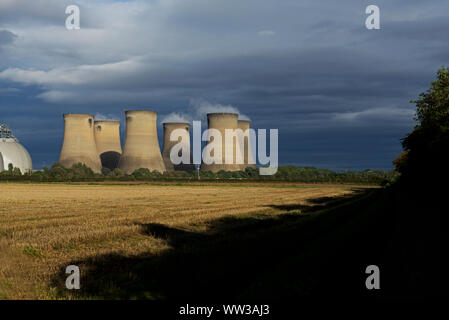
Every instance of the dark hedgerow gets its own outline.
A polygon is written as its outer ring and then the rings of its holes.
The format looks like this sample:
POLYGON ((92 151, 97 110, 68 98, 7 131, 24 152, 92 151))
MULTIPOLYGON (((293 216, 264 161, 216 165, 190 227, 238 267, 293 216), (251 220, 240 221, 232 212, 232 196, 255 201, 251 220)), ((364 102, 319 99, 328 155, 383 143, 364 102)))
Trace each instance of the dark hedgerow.
POLYGON ((51 167, 29 173, 22 174, 18 168, 10 168, 6 171, 0 172, 0 181, 20 181, 43 182, 78 182, 89 181, 93 182, 112 181, 174 181, 178 180, 185 181, 199 180, 210 181, 283 181, 313 183, 353 183, 364 184, 387 185, 394 181, 398 178, 399 173, 395 171, 389 171, 373 170, 337 172, 327 169, 320 169, 313 167, 280 166, 276 174, 272 176, 260 176, 258 168, 247 168, 243 171, 220 171, 216 173, 209 171, 200 171, 199 176, 197 172, 192 173, 181 171, 166 172, 162 173, 144 168, 137 169, 130 175, 125 174, 118 168, 112 171, 106 168, 102 169, 101 173, 94 173, 92 169, 81 163, 74 164, 71 168, 65 168, 56 162, 51 167))

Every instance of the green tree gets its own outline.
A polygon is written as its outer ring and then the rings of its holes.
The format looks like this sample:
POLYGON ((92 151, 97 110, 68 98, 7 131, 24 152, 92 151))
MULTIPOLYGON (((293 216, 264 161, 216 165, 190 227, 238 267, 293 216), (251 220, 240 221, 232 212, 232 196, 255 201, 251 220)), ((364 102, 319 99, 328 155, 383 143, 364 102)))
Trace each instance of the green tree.
POLYGON ((13 171, 12 172, 13 175, 17 176, 21 176, 22 174, 21 170, 19 169, 21 168, 14 167, 13 171))
POLYGON ((101 170, 102 175, 107 176, 111 175, 111 170, 109 168, 105 167, 104 166, 101 170))
POLYGON ((140 180, 144 180, 150 178, 151 178, 151 173, 149 169, 147 168, 140 168, 133 171, 134 172, 130 175, 134 176, 135 179, 140 180))
POLYGON ((113 175, 117 177, 120 177, 124 175, 122 171, 118 168, 115 168, 113 171, 113 175))
POLYGON ((449 68, 440 68, 437 73, 437 79, 431 83, 431 87, 425 92, 420 94, 417 100, 412 101, 417 107, 415 119, 417 123, 412 132, 404 138, 402 143, 404 151, 394 162, 397 170, 402 173, 405 179, 423 180, 427 180, 443 173, 447 172, 446 168, 449 161, 448 153, 449 141, 449 68))

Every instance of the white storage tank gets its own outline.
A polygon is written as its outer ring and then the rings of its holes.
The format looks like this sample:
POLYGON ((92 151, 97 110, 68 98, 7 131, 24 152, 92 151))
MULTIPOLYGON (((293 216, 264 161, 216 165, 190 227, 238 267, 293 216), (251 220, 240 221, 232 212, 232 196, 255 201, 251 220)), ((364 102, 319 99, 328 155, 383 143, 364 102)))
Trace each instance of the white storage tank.
POLYGON ((7 170, 10 163, 21 170, 22 174, 28 172, 32 170, 32 161, 30 156, 28 152, 19 142, 14 136, 6 124, 0 124, 0 171, 7 170))

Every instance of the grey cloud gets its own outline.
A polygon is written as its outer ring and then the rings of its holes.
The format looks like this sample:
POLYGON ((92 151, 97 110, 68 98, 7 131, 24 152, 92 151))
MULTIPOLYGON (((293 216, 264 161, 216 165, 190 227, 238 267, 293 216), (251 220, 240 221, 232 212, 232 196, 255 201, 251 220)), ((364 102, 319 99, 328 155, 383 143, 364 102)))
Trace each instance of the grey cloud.
POLYGON ((21 95, 9 95, 2 106, 10 110, 1 115, 17 127, 30 126, 34 129, 21 133, 40 163, 56 158, 62 133, 61 114, 65 112, 84 112, 120 115, 130 106, 142 106, 157 110, 161 120, 197 119, 198 115, 191 101, 203 100, 212 105, 231 108, 250 117, 255 127, 280 129, 281 163, 298 163, 334 167, 391 167, 391 160, 400 150, 400 139, 413 125, 413 106, 408 102, 427 88, 438 66, 448 63, 449 44, 446 31, 449 23, 440 16, 449 9, 448 2, 436 0, 432 5, 418 0, 394 1, 379 0, 382 28, 378 33, 364 29, 365 9, 369 1, 350 0, 345 2, 327 1, 225 1, 188 0, 167 2, 81 2, 83 22, 87 27, 78 33, 66 32, 63 27, 65 16, 60 14, 64 1, 44 12, 38 12, 40 5, 57 3, 51 0, 41 0, 24 8, 14 5, 14 11, 0 10, 0 25, 8 24, 7 28, 24 39, 9 49, 7 58, 15 63, 0 69, 2 87, 21 89, 21 95), (260 36, 259 31, 275 31, 275 36, 260 36), (44 148, 32 147, 43 144, 41 138, 53 146, 44 148), (52 122, 55 129, 51 132, 43 130, 52 122), (43 135, 30 134, 34 131, 43 135))
POLYGON ((17 35, 16 35, 10 31, 6 30, 0 30, 0 51, 2 46, 10 44, 17 38, 17 35))
POLYGON ((45 23, 65 23, 65 7, 70 4, 70 1, 61 0, 35 0, 31 1, 23 0, 3 0, 0 4, 0 25, 26 24, 45 23))

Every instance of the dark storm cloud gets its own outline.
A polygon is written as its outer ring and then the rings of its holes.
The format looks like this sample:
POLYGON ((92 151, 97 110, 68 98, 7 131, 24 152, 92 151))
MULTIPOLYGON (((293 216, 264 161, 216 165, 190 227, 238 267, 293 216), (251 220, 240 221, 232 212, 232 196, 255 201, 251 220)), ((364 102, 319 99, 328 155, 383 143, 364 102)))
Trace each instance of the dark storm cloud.
POLYGON ((73 34, 64 29, 65 16, 61 16, 62 1, 53 8, 50 0, 40 0, 34 6, 22 9, 16 5, 8 14, 0 13, 0 24, 8 24, 8 30, 20 36, 21 41, 9 42, 8 61, 8 65, 0 64, 0 105, 2 116, 31 152, 37 167, 56 162, 62 138, 62 114, 66 112, 100 113, 122 119, 122 137, 124 127, 123 110, 147 108, 158 110, 160 119, 173 113, 195 117, 190 101, 197 98, 215 104, 230 105, 251 118, 254 128, 280 128, 280 164, 312 165, 337 169, 391 168, 391 160, 401 151, 400 140, 413 126, 414 107, 408 102, 426 89, 439 66, 448 63, 449 51, 448 32, 449 22, 443 16, 449 8, 448 2, 436 1, 431 4, 417 1, 378 1, 381 11, 381 30, 366 30, 364 25, 366 1, 284 1, 233 1, 220 2, 196 0, 165 2, 140 2, 118 3, 103 1, 89 6, 81 0, 83 23, 98 29, 83 29, 73 34), (46 31, 40 34, 24 27, 27 21, 39 22, 46 31), (46 13, 39 13, 38 7, 45 5, 52 8, 46 13))

